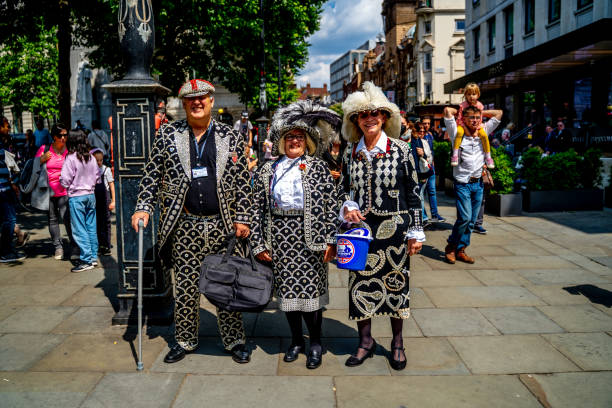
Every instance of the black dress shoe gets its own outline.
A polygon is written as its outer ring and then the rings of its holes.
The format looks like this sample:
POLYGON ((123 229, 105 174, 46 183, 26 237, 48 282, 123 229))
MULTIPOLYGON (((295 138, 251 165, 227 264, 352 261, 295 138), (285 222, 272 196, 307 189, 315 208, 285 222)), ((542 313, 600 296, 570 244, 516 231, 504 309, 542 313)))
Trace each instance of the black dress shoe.
POLYGON ((392 347, 391 353, 389 357, 389 362, 391 366, 394 370, 403 370, 406 366, 407 360, 402 361, 394 359, 394 351, 396 350, 400 350, 403 352, 405 357, 405 349, 402 347, 392 347))
POLYGON ((240 344, 233 347, 231 351, 232 358, 236 363, 243 364, 250 362, 251 350, 244 344, 240 344))
POLYGON ((290 345, 284 356, 283 360, 286 362, 292 362, 298 359, 299 353, 301 353, 305 346, 303 344, 299 345, 293 344, 291 345, 290 345))
POLYGON ((362 364, 367 358, 369 358, 373 357, 375 350, 377 345, 375 341, 374 341, 372 345, 369 349, 361 346, 359 348, 363 349, 367 351, 366 355, 361 358, 361 359, 356 357, 356 355, 352 355, 346 360, 345 365, 351 367, 357 366, 362 364))
POLYGON ((196 350, 186 350, 179 345, 177 344, 170 348, 170 350, 164 358, 164 362, 169 364, 177 362, 183 359, 187 353, 188 354, 192 353, 196 350))
POLYGON ((322 351, 318 350, 314 349, 316 350, 311 349, 308 354, 306 363, 306 367, 309 369, 315 369, 319 367, 321 365, 322 361, 322 351))

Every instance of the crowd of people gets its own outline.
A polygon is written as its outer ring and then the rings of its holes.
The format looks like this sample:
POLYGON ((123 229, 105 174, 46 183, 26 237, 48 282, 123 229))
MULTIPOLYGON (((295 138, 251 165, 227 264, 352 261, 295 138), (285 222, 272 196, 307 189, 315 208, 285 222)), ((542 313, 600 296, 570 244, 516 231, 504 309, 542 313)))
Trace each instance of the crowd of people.
POLYGON ((50 238, 54 249, 51 255, 58 260, 70 259, 70 255, 78 253, 80 259, 70 268, 74 272, 86 271, 97 266, 97 255, 110 255, 111 245, 111 213, 115 205, 114 186, 112 172, 107 165, 110 159, 110 141, 108 135, 100 129, 99 122, 93 122, 91 131, 86 132, 80 123, 71 131, 62 123, 55 123, 49 131, 43 127, 42 121, 37 122, 37 130, 33 132, 28 131, 25 146, 17 148, 10 136, 10 125, 7 118, 1 117, 2 125, 0 129, 0 178, 2 237, 2 245, 0 249, 0 262, 6 263, 24 260, 26 255, 21 249, 29 240, 29 233, 20 229, 17 223, 17 210, 19 205, 29 204, 33 209, 47 213, 50 238), (64 224, 67 234, 68 246, 64 245, 59 224, 64 224))
MULTIPOLYGON (((388 316, 392 334, 389 358, 390 366, 399 371, 407 366, 402 334, 403 322, 410 317, 410 256, 419 253, 425 240, 424 220, 445 221, 437 209, 433 140, 441 138, 432 128, 432 118, 426 117, 413 124, 387 99, 381 89, 368 81, 342 104, 343 116, 309 101, 299 101, 277 110, 261 145, 265 150, 261 164, 253 154, 256 144, 246 113, 233 126, 213 118, 215 86, 206 80, 195 79, 182 86, 178 93, 187 119, 160 124, 144 169, 131 222, 136 231, 141 220, 146 228, 157 208, 160 215, 156 241, 161 264, 173 269, 175 341, 163 361, 171 365, 198 349, 200 264, 208 255, 226 252, 229 236, 250 240, 253 256, 272 267, 276 298, 291 331, 291 341, 283 360, 290 364, 306 353, 306 368, 315 369, 321 365, 324 351, 321 339, 323 308, 329 303, 328 264, 336 258, 336 233, 358 227, 365 229, 373 239, 369 247, 365 269, 348 271, 348 317, 357 323, 359 345, 345 363, 350 367, 362 365, 378 348, 372 332, 372 318, 388 316), (302 334, 302 320, 310 333, 308 349, 302 334), (425 195, 429 201, 430 215, 425 212, 425 195)), ((58 122, 48 134, 36 134, 33 164, 44 168, 43 179, 49 193, 44 197, 33 190, 31 201, 47 211, 55 258, 65 257, 59 225, 64 222, 71 245, 78 247, 80 260, 72 269, 76 273, 95 267, 98 254, 105 255, 110 251, 110 214, 115 204, 112 172, 107 166, 110 142, 97 130, 87 135, 82 129, 69 130, 58 122)), ((477 101, 469 99, 459 112, 447 106, 444 112, 444 133, 458 150, 454 172, 457 216, 445 250, 446 262, 476 262, 466 253, 483 195, 482 169, 494 166, 481 135, 490 135, 501 121, 501 110, 482 111, 477 101), (482 116, 490 118, 483 126, 482 116)), ((9 146, 0 145, 0 192, 2 199, 3 262, 21 259, 11 243, 15 240, 14 207, 20 193, 9 146)), ((224 349, 238 363, 249 363, 250 355, 241 313, 217 307, 217 322, 224 349)), ((245 257, 244 249, 236 245, 235 253, 245 257)))

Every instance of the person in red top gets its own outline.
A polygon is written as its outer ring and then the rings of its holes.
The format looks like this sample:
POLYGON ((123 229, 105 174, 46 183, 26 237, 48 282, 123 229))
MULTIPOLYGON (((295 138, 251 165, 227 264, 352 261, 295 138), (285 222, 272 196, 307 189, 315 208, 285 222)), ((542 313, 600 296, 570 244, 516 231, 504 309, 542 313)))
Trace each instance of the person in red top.
POLYGON ((52 127, 51 134, 53 142, 47 152, 45 144, 41 146, 35 156, 40 158, 40 163, 46 165, 48 177, 48 182, 50 190, 48 219, 50 235, 55 249, 54 255, 55 259, 60 260, 64 258, 64 253, 59 224, 61 219, 66 229, 71 244, 74 244, 71 228, 70 217, 70 213, 68 209, 68 199, 66 189, 61 185, 59 180, 63 163, 68 152, 66 146, 66 141, 68 133, 68 129, 61 123, 57 123, 52 127))

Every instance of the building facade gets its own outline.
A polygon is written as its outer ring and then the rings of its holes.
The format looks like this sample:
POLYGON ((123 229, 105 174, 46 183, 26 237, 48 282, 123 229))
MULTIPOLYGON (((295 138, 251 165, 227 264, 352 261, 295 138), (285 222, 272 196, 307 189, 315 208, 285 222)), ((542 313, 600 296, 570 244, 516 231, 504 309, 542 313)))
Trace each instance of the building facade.
POLYGON ((504 109, 506 120, 514 122, 520 129, 532 123, 541 127, 563 120, 573 133, 575 141, 603 147, 605 151, 611 152, 612 85, 612 2, 608 0, 466 0, 466 41, 465 50, 466 76, 445 83, 445 93, 460 93, 467 82, 476 82, 481 88, 483 103, 504 109))
POLYGON ((417 17, 413 51, 415 63, 414 68, 416 79, 416 88, 412 92, 416 101, 425 104, 443 104, 448 103, 455 104, 460 102, 458 95, 444 93, 444 83, 465 75, 464 46, 465 10, 463 4, 455 0, 432 0, 427 2, 421 1, 416 10, 417 17))
POLYGON ((355 66, 361 64, 365 55, 367 54, 370 49, 374 48, 374 44, 372 40, 368 40, 358 48, 348 51, 336 60, 330 64, 330 92, 332 101, 338 102, 344 100, 344 86, 352 81, 351 80, 355 71, 355 66))

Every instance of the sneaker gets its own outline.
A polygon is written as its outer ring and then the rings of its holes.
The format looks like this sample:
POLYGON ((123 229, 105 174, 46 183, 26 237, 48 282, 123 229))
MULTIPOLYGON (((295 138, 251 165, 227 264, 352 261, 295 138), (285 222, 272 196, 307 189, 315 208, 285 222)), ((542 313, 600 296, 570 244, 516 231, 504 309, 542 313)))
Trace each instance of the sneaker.
POLYGON ((0 263, 8 263, 21 261, 25 259, 26 255, 22 253, 17 253, 13 252, 8 254, 2 255, 0 257, 0 263))
POLYGON ((91 262, 92 266, 96 267, 98 266, 98 262, 95 260, 91 262))
POLYGON ((58 260, 62 260, 64 256, 64 252, 62 247, 60 247, 55 249, 54 258, 54 259, 58 260))
POLYGON ((71 269, 71 272, 77 273, 93 269, 94 267, 92 264, 84 262, 81 262, 71 269))
POLYGON ((479 224, 478 226, 474 226, 474 232, 481 234, 486 234, 487 232, 488 231, 481 226, 479 224))
POLYGON ((28 241, 30 237, 30 234, 27 232, 23 232, 20 239, 17 240, 15 246, 17 248, 22 248, 28 241))
POLYGON ((446 220, 445 218, 439 215, 436 215, 438 216, 432 218, 432 220, 434 220, 438 222, 445 222, 446 220))

